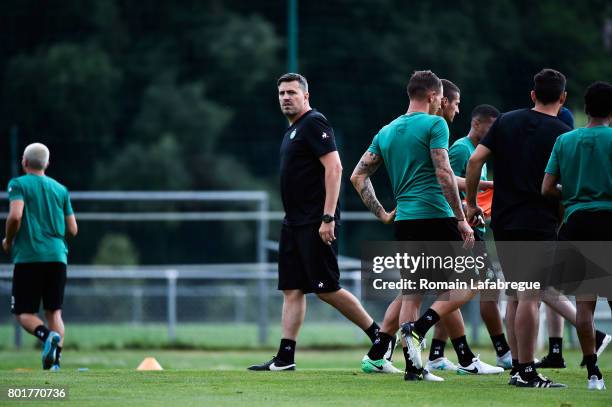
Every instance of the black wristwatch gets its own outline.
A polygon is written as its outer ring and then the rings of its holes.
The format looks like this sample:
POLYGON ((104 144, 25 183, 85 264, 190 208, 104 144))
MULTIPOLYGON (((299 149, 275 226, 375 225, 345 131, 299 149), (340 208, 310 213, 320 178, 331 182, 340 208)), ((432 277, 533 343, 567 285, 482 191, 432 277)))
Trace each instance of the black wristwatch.
POLYGON ((322 217, 322 222, 326 223, 330 223, 334 221, 335 221, 335 217, 333 215, 325 214, 322 217))

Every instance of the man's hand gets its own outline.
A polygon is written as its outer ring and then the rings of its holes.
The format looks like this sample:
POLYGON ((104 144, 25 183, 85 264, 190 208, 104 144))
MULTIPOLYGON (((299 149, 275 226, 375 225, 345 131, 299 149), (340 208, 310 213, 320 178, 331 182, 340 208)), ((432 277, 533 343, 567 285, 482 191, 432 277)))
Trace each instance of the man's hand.
POLYGON ((467 249, 471 249, 474 244, 474 235, 472 227, 464 220, 458 222, 458 228, 464 242, 463 248, 467 249))
POLYGON ((2 241, 2 247, 5 252, 5 253, 10 254, 10 252, 12 248, 12 242, 9 242, 5 237, 2 241))
POLYGON ((390 212, 383 211, 383 213, 380 218, 380 219, 383 223, 384 224, 390 224, 394 222, 396 214, 396 209, 398 208, 395 208, 390 212))
POLYGON ((466 208, 466 218, 470 225, 476 226, 480 226, 480 221, 479 217, 484 220, 484 213, 482 209, 478 206, 473 206, 467 203, 466 208))
POLYGON ((319 234, 323 242, 328 245, 331 245, 334 240, 335 242, 336 238, 334 233, 335 225, 335 221, 333 221, 329 223, 322 222, 320 227, 319 230, 319 234))

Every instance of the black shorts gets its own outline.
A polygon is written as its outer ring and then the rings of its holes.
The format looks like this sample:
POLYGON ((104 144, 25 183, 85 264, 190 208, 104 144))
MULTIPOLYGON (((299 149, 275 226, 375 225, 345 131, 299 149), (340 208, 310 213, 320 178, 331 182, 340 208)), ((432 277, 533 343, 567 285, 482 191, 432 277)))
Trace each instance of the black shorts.
POLYGON ((605 242, 612 241, 612 211, 577 211, 571 215, 561 228, 558 235, 559 244, 556 255, 555 284, 559 290, 569 295, 597 295, 608 298, 612 298, 612 267, 607 244, 595 243, 595 246, 577 242, 605 242))
POLYGON ((564 223, 559 232, 559 241, 612 241, 612 211, 575 211, 568 219, 566 223, 564 223))
POLYGON ((39 313, 41 298, 44 310, 54 311, 62 308, 66 278, 66 264, 59 262, 41 262, 39 263, 18 263, 14 265, 11 305, 11 312, 18 315, 24 313, 39 313))
MULTIPOLYGON (((412 249, 419 253, 423 253, 428 256, 439 256, 443 257, 456 253, 451 243, 447 244, 443 242, 461 242, 462 238, 457 226, 457 220, 454 218, 434 218, 429 219, 401 220, 394 222, 395 239, 398 241, 411 241, 420 242, 412 249), (428 242, 442 242, 439 244, 428 244, 428 242)), ((409 273, 405 270, 399 271, 402 279, 414 281, 425 279, 431 282, 441 282, 453 280, 456 275, 453 270, 433 268, 419 270, 418 274, 409 273)), ((422 294, 428 293, 436 295, 441 291, 417 288, 401 290, 403 295, 422 294)))
MULTIPOLYGON (((555 243, 557 236, 554 230, 547 231, 520 229, 493 229, 498 257, 506 282, 539 282, 542 289, 549 285, 553 264, 552 260, 555 255, 555 243), (525 244, 519 242, 550 242, 550 244, 542 244, 537 246, 525 244), (511 242, 505 245, 504 242, 511 242)), ((506 294, 514 297, 517 291, 513 289, 507 289, 506 294)))
MULTIPOLYGON (((298 289, 305 293, 320 293, 333 292, 340 289, 339 281, 340 275, 338 264, 338 245, 337 240, 330 245, 323 243, 318 232, 320 224, 291 227, 283 224, 279 246, 278 273, 279 277, 278 290, 289 290, 298 289)), ((338 237, 338 227, 336 227, 334 236, 338 237)))
POLYGON ((461 241, 462 239, 457 226, 457 220, 454 218, 438 218, 434 219, 401 220, 394 222, 395 239, 399 241, 461 241))

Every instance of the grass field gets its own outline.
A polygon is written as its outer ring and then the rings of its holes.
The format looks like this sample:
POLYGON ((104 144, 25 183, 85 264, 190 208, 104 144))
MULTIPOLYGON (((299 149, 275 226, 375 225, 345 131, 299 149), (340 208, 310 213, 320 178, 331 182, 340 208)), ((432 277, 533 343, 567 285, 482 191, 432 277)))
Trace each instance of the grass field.
MULTIPOLYGON (((570 386, 566 389, 518 389, 507 385, 508 374, 487 377, 461 376, 445 372, 440 374, 447 380, 443 383, 404 382, 402 375, 366 375, 359 370, 359 361, 366 348, 337 351, 298 351, 297 360, 299 370, 295 372, 247 372, 245 366, 266 360, 271 356, 271 351, 169 351, 165 350, 65 351, 61 372, 43 372, 40 368, 40 354, 35 350, 0 351, 0 388, 6 390, 7 386, 35 387, 46 386, 68 386, 69 400, 60 404, 96 406, 113 405, 241 405, 257 406, 262 405, 390 405, 403 404, 413 406, 611 406, 612 402, 612 390, 597 392, 586 390, 586 371, 576 367, 580 359, 578 352, 572 351, 565 354, 569 368, 542 372, 570 386), (161 372, 139 372, 134 369, 145 356, 155 356, 165 370, 161 372), (87 367, 89 371, 77 371, 87 367)), ((605 377, 612 381, 612 354, 609 350, 599 361, 605 377)), ((0 405, 16 405, 41 404, 19 401, 9 402, 0 398, 0 405)), ((482 359, 490 362, 494 360, 492 353, 487 350, 482 353, 482 359)))

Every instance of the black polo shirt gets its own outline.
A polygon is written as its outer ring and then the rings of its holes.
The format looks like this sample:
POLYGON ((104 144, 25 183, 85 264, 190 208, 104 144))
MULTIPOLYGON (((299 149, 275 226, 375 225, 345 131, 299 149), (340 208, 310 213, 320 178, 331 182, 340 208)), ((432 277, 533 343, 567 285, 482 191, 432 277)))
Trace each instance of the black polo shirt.
MULTIPOLYGON (((280 179, 281 195, 285 213, 284 224, 288 226, 296 226, 319 223, 323 214, 325 199, 325 170, 319 159, 323 155, 337 150, 333 130, 325 117, 319 112, 315 110, 310 110, 302 116, 286 130, 280 149, 280 179)), ((337 204, 335 217, 339 219, 339 210, 337 204)))
POLYGON ((494 191, 491 226, 494 231, 511 230, 530 230, 554 233, 559 222, 558 211, 558 201, 545 198, 540 194, 545 169, 557 137, 563 133, 570 131, 569 127, 556 117, 545 114, 529 109, 521 109, 502 114, 498 117, 481 143, 494 153, 494 191))

